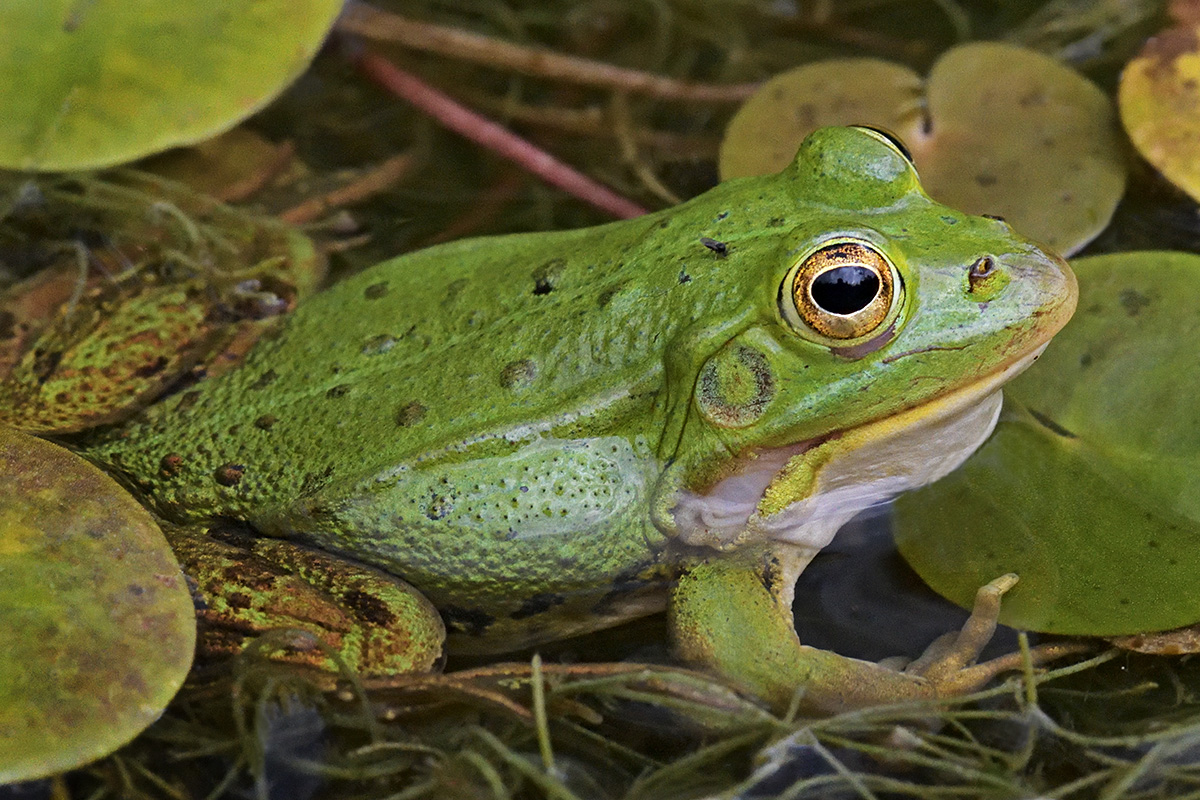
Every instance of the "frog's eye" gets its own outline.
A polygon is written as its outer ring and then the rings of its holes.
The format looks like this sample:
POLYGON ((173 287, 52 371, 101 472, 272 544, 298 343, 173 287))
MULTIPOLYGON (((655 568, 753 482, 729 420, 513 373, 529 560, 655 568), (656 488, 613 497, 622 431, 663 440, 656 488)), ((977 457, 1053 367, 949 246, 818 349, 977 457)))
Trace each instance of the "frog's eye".
POLYGON ((819 342, 843 345, 849 341, 869 336, 894 319, 900 305, 902 282, 893 264, 873 245, 862 240, 845 238, 823 244, 800 260, 788 275, 779 293, 782 316, 798 331, 819 342))
POLYGON ((884 128, 870 125, 856 125, 851 126, 870 135, 888 146, 900 154, 911 165, 915 166, 911 152, 901 139, 898 136, 884 128))

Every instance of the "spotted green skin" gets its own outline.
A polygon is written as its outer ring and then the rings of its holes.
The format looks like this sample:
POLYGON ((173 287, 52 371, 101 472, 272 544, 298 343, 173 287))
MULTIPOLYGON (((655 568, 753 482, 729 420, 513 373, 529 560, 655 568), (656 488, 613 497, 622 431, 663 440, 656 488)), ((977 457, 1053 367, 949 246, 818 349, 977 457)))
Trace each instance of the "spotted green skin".
POLYGON ((694 564, 723 555, 679 543, 673 512, 682 492, 703 493, 754 449, 786 445, 888 417, 985 376, 1047 334, 1041 316, 1063 283, 1060 263, 994 220, 962 214, 929 200, 912 167, 893 147, 859 129, 829 128, 811 134, 790 167, 777 175, 729 181, 682 205, 643 217, 583 230, 503 236, 447 244, 378 264, 304 304, 236 370, 173 397, 91 446, 90 457, 119 471, 165 515, 174 519, 237 518, 269 536, 285 537, 375 566, 415 584, 445 616, 452 649, 507 650, 599 627, 664 607, 669 583, 694 564), (861 348, 832 348, 803 337, 780 317, 780 286, 796 260, 814 245, 839 234, 873 241, 895 263, 904 284, 903 306, 885 341, 861 348), (971 294, 967 269, 983 255, 995 256, 1003 277, 971 294))

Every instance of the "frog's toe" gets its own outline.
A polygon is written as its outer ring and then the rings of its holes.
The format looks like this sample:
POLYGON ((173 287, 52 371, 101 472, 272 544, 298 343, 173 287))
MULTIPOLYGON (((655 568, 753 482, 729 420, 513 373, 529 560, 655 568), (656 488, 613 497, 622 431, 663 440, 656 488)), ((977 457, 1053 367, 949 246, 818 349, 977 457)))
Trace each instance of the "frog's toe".
MULTIPOLYGON (((995 633, 1003 595, 1018 583, 1017 575, 1010 573, 996 578, 978 590, 971 615, 960 630, 943 635, 933 642, 920 657, 909 664, 903 672, 927 681, 940 697, 966 694, 980 689, 1003 672, 1019 669, 1023 666, 1023 654, 1017 651, 979 664, 975 663, 995 633)), ((1062 657, 1087 651, 1091 646, 1085 642, 1057 642, 1029 649, 1031 663, 1036 666, 1062 657)))

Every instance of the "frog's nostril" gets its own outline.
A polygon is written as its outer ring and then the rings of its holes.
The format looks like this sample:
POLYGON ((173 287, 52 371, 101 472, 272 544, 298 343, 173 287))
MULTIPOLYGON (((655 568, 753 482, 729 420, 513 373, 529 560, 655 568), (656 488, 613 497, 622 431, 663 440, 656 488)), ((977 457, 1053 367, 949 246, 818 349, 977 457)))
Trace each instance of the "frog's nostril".
POLYGON ((991 256, 983 256, 975 261, 968 270, 969 291, 974 294, 984 290, 999 271, 999 266, 991 256))

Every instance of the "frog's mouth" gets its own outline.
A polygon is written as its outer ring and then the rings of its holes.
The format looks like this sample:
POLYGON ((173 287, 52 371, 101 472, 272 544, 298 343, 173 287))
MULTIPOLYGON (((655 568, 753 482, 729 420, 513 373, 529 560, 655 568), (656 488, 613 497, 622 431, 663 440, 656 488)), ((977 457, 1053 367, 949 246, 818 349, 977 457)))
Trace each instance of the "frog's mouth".
POLYGON ((1032 364, 1047 346, 1043 345, 972 383, 892 416, 791 445, 754 451, 738 472, 718 482, 703 495, 686 493, 674 510, 679 538, 689 544, 723 548, 751 541, 783 541, 815 553, 830 542, 837 530, 861 510, 886 502, 902 492, 928 484, 956 469, 985 441, 997 423, 1002 403, 1001 386, 1032 364))

